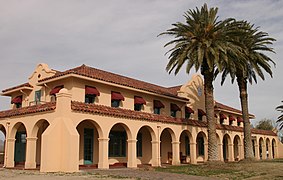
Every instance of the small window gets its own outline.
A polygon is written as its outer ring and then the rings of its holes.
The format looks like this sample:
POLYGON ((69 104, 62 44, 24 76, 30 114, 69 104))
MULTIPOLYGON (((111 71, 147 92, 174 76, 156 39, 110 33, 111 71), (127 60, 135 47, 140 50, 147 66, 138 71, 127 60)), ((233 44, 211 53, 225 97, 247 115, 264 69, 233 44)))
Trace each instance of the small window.
POLYGON ((203 115, 199 114, 198 115, 198 120, 201 121, 202 121, 202 119, 203 115))
POLYGON ((229 120, 229 125, 232 125, 233 123, 233 121, 229 120))
POLYGON ((161 110, 160 112, 161 108, 159 108, 155 107, 154 110, 154 114, 160 114, 161 110))
POLYGON ((176 117, 177 111, 173 110, 171 110, 171 115, 172 117, 176 117))
POLYGON ((22 107, 22 103, 15 103, 16 108, 21 108, 22 107))
POLYGON ((95 97, 97 96, 93 95, 87 94, 85 96, 85 103, 93 104, 95 101, 95 97))
POLYGON ((224 123, 224 119, 221 118, 220 120, 220 124, 223 124, 224 123))
POLYGON ((41 101, 41 90, 37 90, 39 91, 35 91, 35 104, 39 104, 41 101))
POLYGON ((185 118, 188 119, 190 118, 191 114, 192 113, 186 112, 185 113, 185 118))
POLYGON ((51 102, 56 102, 56 95, 52 95, 50 96, 51 102))
POLYGON ((240 126, 241 122, 237 122, 237 125, 240 126))
POLYGON ((134 104, 134 110, 137 111, 141 111, 143 104, 134 104))
POLYGON ((112 100, 111 103, 111 107, 119 107, 120 105, 120 100, 112 100))

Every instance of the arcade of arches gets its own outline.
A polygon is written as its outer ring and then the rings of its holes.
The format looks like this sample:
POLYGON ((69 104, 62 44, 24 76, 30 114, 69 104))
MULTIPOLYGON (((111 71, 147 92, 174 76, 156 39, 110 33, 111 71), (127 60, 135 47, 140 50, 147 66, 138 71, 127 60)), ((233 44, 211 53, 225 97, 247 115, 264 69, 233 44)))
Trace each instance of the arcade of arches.
MULTIPOLYGON (((43 172, 53 172, 57 171, 70 172, 78 171, 80 166, 85 166, 96 167, 102 169, 107 169, 111 166, 119 165, 134 168, 141 164, 146 164, 154 166, 160 166, 167 163, 175 165, 183 163, 190 163, 194 164, 207 161, 208 144, 207 129, 204 127, 173 123, 163 123, 156 121, 143 121, 126 118, 72 111, 69 107, 71 107, 71 101, 68 94, 59 93, 56 104, 56 111, 52 111, 44 114, 40 113, 24 116, 18 116, 0 121, 0 129, 3 133, 5 137, 4 155, 0 157, 4 167, 11 168, 18 166, 24 166, 25 169, 32 169, 39 168, 43 172)), ((237 161, 243 158, 243 132, 217 129, 217 135, 220 158, 221 161, 237 161)), ((277 137, 273 135, 253 134, 254 154, 257 159, 270 159, 278 157, 278 142, 277 137)))

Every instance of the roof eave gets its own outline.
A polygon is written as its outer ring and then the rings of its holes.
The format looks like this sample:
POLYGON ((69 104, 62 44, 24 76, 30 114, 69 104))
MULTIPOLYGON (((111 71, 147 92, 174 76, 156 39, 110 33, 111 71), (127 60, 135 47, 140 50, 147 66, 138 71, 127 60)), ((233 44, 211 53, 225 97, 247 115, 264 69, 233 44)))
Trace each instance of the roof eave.
POLYGON ((99 80, 94 78, 86 77, 87 76, 79 75, 74 73, 70 73, 61 76, 50 79, 45 80, 38 83, 36 84, 39 86, 41 86, 48 83, 56 81, 67 78, 72 77, 80 78, 85 80, 94 81, 99 83, 106 84, 108 85, 113 86, 130 90, 136 91, 153 95, 165 98, 167 98, 178 101, 185 102, 186 104, 190 100, 179 97, 175 96, 177 97, 166 95, 164 95, 148 91, 139 89, 126 86, 101 80, 99 80))
POLYGON ((11 96, 11 94, 15 92, 24 90, 28 90, 32 91, 34 89, 30 87, 21 87, 19 88, 13 89, 3 92, 2 90, 2 93, 0 95, 3 96, 11 96))

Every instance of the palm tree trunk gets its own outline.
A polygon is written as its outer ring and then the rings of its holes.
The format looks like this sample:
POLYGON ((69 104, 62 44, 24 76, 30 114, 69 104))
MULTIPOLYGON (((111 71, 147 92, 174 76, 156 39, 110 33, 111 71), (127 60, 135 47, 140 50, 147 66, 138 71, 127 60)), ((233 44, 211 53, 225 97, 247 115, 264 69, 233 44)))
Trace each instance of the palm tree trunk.
POLYGON ((244 123, 244 158, 247 159, 252 159, 254 158, 253 151, 251 135, 251 131, 250 124, 248 107, 248 103, 247 84, 247 80, 242 76, 237 76, 237 81, 240 93, 240 97, 241 103, 242 112, 244 123))
POLYGON ((214 92, 213 83, 213 79, 214 75, 213 72, 206 71, 203 73, 204 77, 204 85, 205 101, 205 105, 207 121, 208 125, 207 129, 208 133, 208 161, 219 161, 218 151, 218 147, 216 133, 216 121, 214 115, 214 99, 213 90, 214 92))

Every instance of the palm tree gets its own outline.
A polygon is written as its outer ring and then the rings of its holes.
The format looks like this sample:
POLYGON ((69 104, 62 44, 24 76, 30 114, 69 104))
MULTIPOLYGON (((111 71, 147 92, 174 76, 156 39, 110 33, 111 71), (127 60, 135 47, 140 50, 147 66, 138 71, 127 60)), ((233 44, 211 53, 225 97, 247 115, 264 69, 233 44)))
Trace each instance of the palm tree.
POLYGON ((238 56, 242 54, 241 47, 235 43, 233 38, 238 32, 235 26, 235 21, 232 17, 219 22, 217 14, 218 8, 212 8, 208 9, 206 3, 200 9, 196 8, 196 10, 188 10, 184 15, 186 23, 179 22, 174 24, 172 28, 159 35, 167 35, 174 36, 174 40, 168 42, 165 47, 171 45, 175 46, 166 53, 170 53, 168 63, 166 69, 170 73, 175 69, 175 76, 184 64, 186 61, 186 71, 188 74, 193 66, 197 71, 200 70, 204 78, 205 108, 207 116, 208 127, 208 161, 219 161, 216 132, 216 122, 214 116, 214 104, 213 85, 214 71, 216 66, 221 72, 224 62, 231 60, 230 56, 238 56))
MULTIPOLYGON (((239 23, 240 31, 244 31, 244 34, 240 37, 237 38, 242 47, 245 53, 245 57, 240 61, 235 61, 235 64, 241 62, 241 66, 245 60, 245 67, 241 68, 240 66, 236 66, 236 68, 229 66, 224 66, 226 67, 222 74, 222 79, 221 84, 223 84, 227 75, 230 74, 232 79, 232 84, 236 78, 239 89, 241 102, 242 114, 244 122, 244 155, 245 159, 250 159, 254 157, 252 147, 251 132, 248 107, 248 101, 247 84, 248 80, 252 85, 253 79, 257 84, 256 73, 261 79, 265 80, 264 75, 262 69, 268 73, 272 78, 272 72, 271 67, 269 63, 275 64, 273 60, 261 52, 272 52, 274 53, 273 49, 268 46, 273 44, 274 38, 269 37, 268 33, 260 31, 249 23, 244 21, 239 23)), ((216 70, 215 74, 218 74, 220 71, 216 70)), ((234 58, 239 58, 238 56, 234 58)))
MULTIPOLYGON (((278 118, 276 122, 278 123, 280 131, 281 130, 283 129, 283 104, 281 106, 280 104, 277 108, 276 106, 276 110, 281 112, 281 114, 278 118)), ((283 101, 281 102, 283 103, 283 101)))

